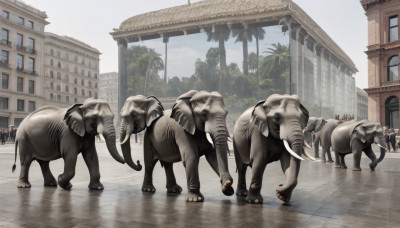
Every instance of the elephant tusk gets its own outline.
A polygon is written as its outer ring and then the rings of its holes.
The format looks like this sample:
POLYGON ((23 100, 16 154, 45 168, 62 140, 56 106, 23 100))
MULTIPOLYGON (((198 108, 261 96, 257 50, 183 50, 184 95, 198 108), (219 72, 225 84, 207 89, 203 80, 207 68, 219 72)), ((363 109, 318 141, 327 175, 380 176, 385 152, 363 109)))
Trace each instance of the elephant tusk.
POLYGON ((206 137, 207 139, 213 146, 214 148, 214 144, 210 134, 208 133, 206 133, 206 137))
POLYGON ((228 136, 227 139, 230 143, 231 142, 233 141, 231 137, 228 136))
POLYGON ((316 159, 312 156, 311 156, 304 148, 303 153, 308 159, 315 161, 316 159))
POLYGON ((383 149, 387 150, 388 149, 384 147, 378 143, 374 143, 376 144, 383 149))
POLYGON ((123 142, 120 143, 121 145, 124 144, 129 140, 130 136, 128 133, 125 137, 125 140, 124 138, 123 142))
POLYGON ((304 159, 295 153, 290 147, 287 141, 285 140, 283 140, 284 145, 286 149, 291 155, 300 160, 304 160, 304 159))
POLYGON ((303 141, 305 147, 309 149, 312 149, 309 144, 305 141, 303 141))

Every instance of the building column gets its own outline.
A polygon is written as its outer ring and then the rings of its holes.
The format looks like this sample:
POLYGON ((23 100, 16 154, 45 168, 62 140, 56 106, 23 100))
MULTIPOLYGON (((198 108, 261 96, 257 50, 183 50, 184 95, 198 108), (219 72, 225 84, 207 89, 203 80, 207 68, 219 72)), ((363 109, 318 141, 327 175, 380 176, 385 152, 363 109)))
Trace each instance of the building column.
MULTIPOLYGON (((127 54, 128 53, 127 48, 127 41, 123 39, 121 39, 117 41, 118 45, 118 110, 120 111, 122 108, 127 98, 127 86, 128 82, 127 77, 127 67, 128 63, 127 54)), ((120 122, 120 116, 118 112, 117 117, 118 115, 117 122, 117 126, 116 130, 118 131, 119 130, 120 122)))

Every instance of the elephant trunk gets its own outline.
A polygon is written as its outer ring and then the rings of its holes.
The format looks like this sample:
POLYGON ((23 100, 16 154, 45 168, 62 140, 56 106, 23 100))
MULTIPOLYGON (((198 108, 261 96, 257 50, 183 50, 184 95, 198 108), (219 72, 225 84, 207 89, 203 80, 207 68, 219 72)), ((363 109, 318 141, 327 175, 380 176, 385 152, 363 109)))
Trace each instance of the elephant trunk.
POLYGON ((380 149, 381 153, 379 158, 378 159, 376 163, 377 164, 383 160, 385 156, 386 152, 386 144, 384 139, 383 136, 382 137, 381 136, 378 144, 380 145, 380 149))
POLYGON ((128 122, 128 126, 126 121, 125 118, 122 118, 121 123, 121 127, 120 140, 123 140, 123 142, 121 142, 121 147, 124 158, 127 164, 133 169, 137 171, 139 171, 143 168, 138 160, 136 165, 132 159, 131 153, 130 140, 130 136, 132 133, 132 128, 128 122), (128 131, 127 129, 128 127, 128 131))
POLYGON ((112 157, 117 161, 123 164, 125 163, 125 161, 119 154, 116 145, 116 141, 115 130, 114 125, 112 119, 108 120, 105 120, 104 123, 104 129, 103 136, 104 136, 107 148, 112 157))
POLYGON ((228 160, 227 156, 229 151, 228 142, 227 144, 228 137, 228 133, 225 122, 223 116, 215 119, 216 121, 210 125, 211 130, 209 131, 211 135, 214 142, 215 149, 218 166, 218 170, 222 185, 222 190, 225 195, 233 195, 233 190, 231 186, 233 182, 233 180, 229 172, 228 167, 228 160))

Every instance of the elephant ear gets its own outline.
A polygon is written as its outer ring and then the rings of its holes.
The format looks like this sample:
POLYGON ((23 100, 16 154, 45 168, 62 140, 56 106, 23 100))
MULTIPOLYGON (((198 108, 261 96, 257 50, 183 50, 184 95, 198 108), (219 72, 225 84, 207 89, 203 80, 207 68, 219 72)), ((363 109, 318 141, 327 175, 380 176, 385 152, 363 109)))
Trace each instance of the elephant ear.
POLYGON ((309 117, 309 113, 307 109, 300 103, 300 109, 302 112, 302 114, 300 118, 301 123, 302 127, 303 130, 307 125, 309 117))
POLYGON ((192 90, 180 96, 175 103, 172 109, 171 115, 170 117, 174 119, 187 131, 193 135, 194 135, 196 129, 195 125, 195 121, 193 116, 193 112, 191 107, 190 100, 197 92, 198 91, 192 90))
POLYGON ((353 133, 356 137, 357 138, 363 143, 367 142, 366 141, 366 132, 363 126, 362 125, 358 125, 353 131, 353 133))
POLYGON ((80 109, 80 106, 83 104, 74 104, 73 106, 68 109, 64 117, 64 120, 65 122, 69 127, 72 130, 78 135, 82 137, 84 136, 85 132, 85 127, 83 119, 83 115, 80 109))
POLYGON ((148 98, 147 96, 148 104, 146 119, 146 125, 147 127, 151 125, 153 121, 157 120, 157 119, 163 115, 164 108, 163 107, 161 103, 157 98, 153 96, 149 96, 148 98))
POLYGON ((316 122, 315 131, 316 132, 320 131, 327 122, 325 119, 321 118, 317 118, 316 122))
POLYGON ((268 137, 269 133, 266 111, 263 105, 265 102, 265 100, 262 100, 257 103, 252 112, 252 116, 250 120, 251 123, 256 126, 265 137, 268 137))

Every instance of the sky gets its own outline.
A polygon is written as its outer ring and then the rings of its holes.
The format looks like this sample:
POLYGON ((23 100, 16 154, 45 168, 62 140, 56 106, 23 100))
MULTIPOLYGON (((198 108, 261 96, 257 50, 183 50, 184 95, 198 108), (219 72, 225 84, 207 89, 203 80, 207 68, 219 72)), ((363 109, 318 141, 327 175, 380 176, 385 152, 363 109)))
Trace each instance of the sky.
MULTIPOLYGON (((23 0, 23 2, 38 9, 47 13, 47 21, 51 23, 44 30, 61 36, 65 35, 75 38, 88 44, 93 47, 97 48, 102 54, 100 56, 100 73, 114 72, 118 72, 118 48, 116 42, 109 33, 119 26, 124 20, 136 15, 169 7, 187 4, 188 0, 117 0, 109 1, 87 0, 54 0, 50 1, 40 0, 23 0)), ((367 18, 359 0, 337 0, 333 1, 323 0, 292 0, 299 6, 322 28, 354 62, 358 70, 354 76, 357 88, 368 88, 368 75, 367 56, 365 53, 367 45, 367 18)), ((191 0, 192 4, 200 0, 191 0)))

